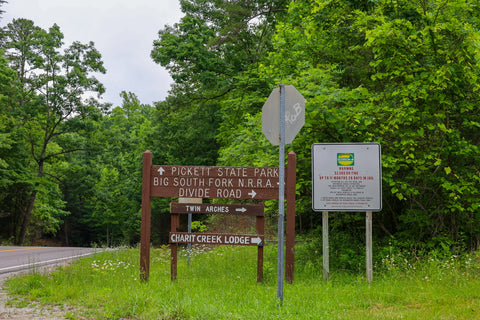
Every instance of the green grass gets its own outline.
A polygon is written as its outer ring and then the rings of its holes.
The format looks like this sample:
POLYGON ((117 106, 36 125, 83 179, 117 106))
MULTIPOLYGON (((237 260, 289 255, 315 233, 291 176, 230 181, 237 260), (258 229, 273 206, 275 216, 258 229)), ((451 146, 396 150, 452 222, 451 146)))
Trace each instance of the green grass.
POLYGON ((425 258, 421 261, 407 262, 399 256, 386 258, 376 266, 372 284, 368 284, 363 274, 358 275, 333 271, 330 281, 323 281, 321 266, 304 259, 296 265, 294 284, 285 284, 283 306, 279 307, 277 299, 276 246, 265 247, 264 283, 256 283, 256 247, 227 247, 204 250, 199 247, 193 249, 190 266, 183 251, 178 263, 178 280, 172 283, 170 279, 170 254, 167 248, 152 249, 150 278, 147 284, 139 281, 139 249, 126 249, 98 254, 94 257, 83 259, 47 275, 36 273, 11 279, 6 284, 11 295, 18 295, 36 303, 60 305, 68 304, 77 307, 66 315, 74 319, 308 319, 480 319, 480 257, 477 253, 442 260, 425 258))

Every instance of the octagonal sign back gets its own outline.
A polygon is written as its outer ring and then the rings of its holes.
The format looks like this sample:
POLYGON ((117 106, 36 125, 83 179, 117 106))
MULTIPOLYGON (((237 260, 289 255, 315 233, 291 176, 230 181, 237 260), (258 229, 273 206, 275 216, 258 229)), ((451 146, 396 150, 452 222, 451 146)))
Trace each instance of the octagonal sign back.
MULTIPOLYGON (((292 142, 303 126, 305 122, 305 100, 301 93, 292 85, 285 85, 285 143, 288 144, 292 142)), ((275 88, 270 94, 262 109, 262 131, 268 140, 274 145, 280 145, 280 125, 279 121, 280 115, 280 88, 275 88)))

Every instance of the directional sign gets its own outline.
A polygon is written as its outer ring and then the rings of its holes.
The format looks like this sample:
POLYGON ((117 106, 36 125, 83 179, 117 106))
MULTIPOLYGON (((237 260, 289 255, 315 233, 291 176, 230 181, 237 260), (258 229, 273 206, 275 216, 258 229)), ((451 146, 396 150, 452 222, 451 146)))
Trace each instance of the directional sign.
POLYGON ((200 204, 190 203, 192 204, 184 203, 180 203, 172 202, 170 205, 170 212, 177 214, 188 214, 195 213, 216 214, 237 215, 264 216, 264 205, 258 204, 254 205, 234 204, 212 204, 204 203, 200 204))
POLYGON ((204 244, 231 245, 264 246, 264 235, 226 234, 195 233, 177 232, 170 232, 169 237, 170 243, 181 243, 204 244))
MULTIPOLYGON (((288 85, 283 87, 285 88, 285 143, 288 144, 292 142, 305 123, 305 99, 295 87, 291 85, 288 85)), ((262 108, 262 131, 269 141, 274 145, 280 145, 279 123, 280 115, 280 88, 276 88, 272 92, 262 108)))
POLYGON ((202 166, 158 166, 152 166, 150 184, 151 182, 151 196, 162 197, 210 198, 233 199, 275 199, 278 197, 279 181, 279 171, 278 167, 224 167, 202 166))

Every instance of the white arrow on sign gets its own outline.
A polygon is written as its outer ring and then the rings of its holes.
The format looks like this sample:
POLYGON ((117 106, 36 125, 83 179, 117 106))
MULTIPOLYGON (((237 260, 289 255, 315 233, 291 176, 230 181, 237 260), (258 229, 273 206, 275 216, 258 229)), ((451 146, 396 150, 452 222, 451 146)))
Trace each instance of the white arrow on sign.
POLYGON ((248 210, 244 207, 240 208, 236 208, 235 211, 242 212, 243 213, 247 211, 248 210))
POLYGON ((163 174, 165 171, 166 170, 162 168, 164 167, 160 167, 157 171, 158 171, 160 175, 164 175, 163 174))
POLYGON ((253 189, 250 193, 246 193, 252 197, 250 198, 254 198, 256 195, 256 193, 253 189))
POLYGON ((256 238, 252 238, 251 241, 251 243, 258 244, 260 244, 261 246, 262 242, 261 238, 257 237, 256 238))

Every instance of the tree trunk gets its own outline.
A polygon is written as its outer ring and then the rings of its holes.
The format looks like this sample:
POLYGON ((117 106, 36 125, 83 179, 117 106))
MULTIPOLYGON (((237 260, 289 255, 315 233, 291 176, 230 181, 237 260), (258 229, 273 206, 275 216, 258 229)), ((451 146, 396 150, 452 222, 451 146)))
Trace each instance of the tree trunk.
POLYGON ((64 242, 65 246, 69 247, 70 246, 69 241, 69 222, 67 218, 67 216, 64 221, 64 239, 65 237, 64 242))
MULTIPOLYGON (((17 243, 19 245, 24 245, 25 241, 26 233, 30 220, 31 214, 33 210, 35 203, 37 192, 38 185, 39 183, 37 182, 34 187, 34 189, 31 194, 28 204, 26 208, 17 243)), ((37 177, 42 177, 43 175, 44 164, 43 157, 46 147, 45 143, 42 151, 42 155, 41 159, 38 163, 38 172, 37 177)))
POLYGON ((29 202, 26 209, 20 231, 19 237, 17 243, 19 245, 24 245, 25 241, 26 233, 27 228, 30 221, 31 213, 33 210, 37 192, 36 188, 32 191, 29 202))

